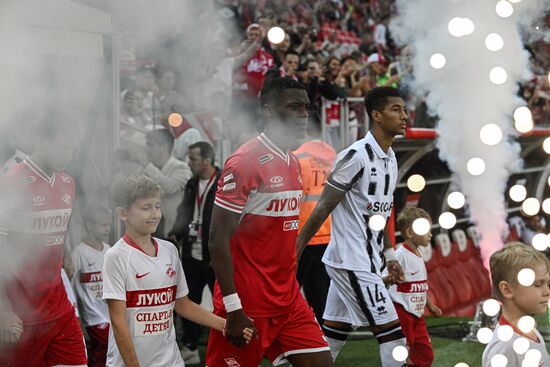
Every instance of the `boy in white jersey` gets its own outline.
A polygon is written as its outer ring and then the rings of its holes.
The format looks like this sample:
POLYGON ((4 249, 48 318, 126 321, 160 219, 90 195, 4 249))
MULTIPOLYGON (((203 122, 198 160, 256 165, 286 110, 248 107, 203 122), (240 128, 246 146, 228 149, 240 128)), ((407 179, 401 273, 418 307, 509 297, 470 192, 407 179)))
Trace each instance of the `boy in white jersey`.
MULTIPOLYGON (((428 297, 427 272, 424 262, 418 247, 429 247, 432 235, 430 231, 423 235, 415 234, 411 226, 415 220, 421 218, 428 220, 431 227, 431 217, 424 209, 412 207, 406 207, 399 215, 397 219, 397 225, 404 239, 404 243, 396 250, 396 258, 402 267, 405 276, 404 280, 389 288, 389 293, 396 309, 403 332, 406 338, 409 349, 409 366, 428 367, 432 365, 434 355, 423 315, 425 306, 427 306, 431 313, 437 316, 441 316, 442 312, 439 308, 432 304, 428 297)), ((392 283, 397 283, 389 276, 384 279, 392 283)))
POLYGON ((550 297, 550 264, 545 255, 532 247, 519 242, 513 242, 492 254, 490 258, 490 267, 493 290, 496 296, 502 303, 502 311, 499 322, 492 339, 485 348, 482 358, 482 367, 489 367, 495 364, 492 358, 507 359, 506 367, 512 367, 529 366, 550 367, 550 357, 546 349, 544 340, 536 327, 528 332, 523 332, 518 328, 519 320, 523 317, 544 314, 547 310, 550 297), (523 285, 518 282, 518 274, 521 270, 526 268, 534 271, 534 281, 528 286, 523 285), (501 328, 511 328, 513 332, 512 338, 502 338, 501 328))
MULTIPOLYGON (((172 243, 152 237, 161 219, 160 203, 162 190, 160 186, 146 176, 128 176, 116 182, 113 188, 113 199, 119 219, 125 223, 126 229, 125 236, 106 252, 103 267, 103 297, 108 303, 111 325, 107 358, 107 366, 144 367, 180 367, 184 366, 177 344, 173 324, 173 311, 194 322, 223 332, 225 320, 212 314, 188 298, 188 289, 178 252, 172 243)), ((246 329, 242 331, 246 340, 250 340, 252 334, 250 330, 246 329)))
POLYGON ((103 285, 101 273, 105 254, 110 247, 106 242, 111 232, 112 218, 112 212, 107 208, 96 205, 90 205, 85 208, 83 215, 83 221, 86 232, 86 236, 74 250, 72 254, 72 259, 75 269, 74 279, 80 314, 90 340, 90 346, 88 358, 88 367, 105 367, 109 330, 109 317, 108 306, 103 300, 103 285))

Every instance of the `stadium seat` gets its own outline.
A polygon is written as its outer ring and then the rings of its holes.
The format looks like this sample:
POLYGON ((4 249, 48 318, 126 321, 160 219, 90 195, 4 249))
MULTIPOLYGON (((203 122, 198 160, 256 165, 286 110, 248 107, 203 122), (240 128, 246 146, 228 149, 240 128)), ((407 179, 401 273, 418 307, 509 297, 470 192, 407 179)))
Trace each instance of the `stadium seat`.
POLYGON ((483 295, 483 290, 478 286, 477 270, 470 267, 477 266, 474 261, 469 261, 472 259, 475 252, 473 248, 473 243, 469 243, 465 233, 463 229, 457 229, 452 232, 453 243, 455 244, 458 251, 458 265, 463 271, 464 276, 472 287, 472 295, 473 299, 477 299, 483 295))
POLYGON ((483 262, 481 258, 480 249, 480 238, 479 234, 474 226, 472 226, 467 229, 467 233, 471 240, 474 247, 474 256, 468 261, 472 264, 469 266, 472 271, 475 271, 476 278, 478 282, 482 297, 490 297, 491 293, 491 287, 490 276, 488 270, 483 266, 483 262))
POLYGON ((441 266, 449 282, 454 290, 456 295, 458 296, 456 302, 452 307, 457 307, 471 300, 475 298, 472 284, 469 279, 465 274, 465 270, 460 262, 458 249, 456 244, 451 241, 447 233, 441 233, 436 238, 436 242, 441 250, 441 266))

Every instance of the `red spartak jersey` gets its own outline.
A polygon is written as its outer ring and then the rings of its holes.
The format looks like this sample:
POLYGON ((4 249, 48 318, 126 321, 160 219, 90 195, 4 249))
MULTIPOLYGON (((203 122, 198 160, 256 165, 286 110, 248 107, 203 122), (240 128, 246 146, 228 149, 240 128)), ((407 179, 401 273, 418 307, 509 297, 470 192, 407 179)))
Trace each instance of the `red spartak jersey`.
POLYGON ((0 198, 0 206, 6 210, 0 213, 0 234, 7 245, 5 253, 13 256, 8 274, 13 276, 6 283, 6 292, 17 315, 27 324, 41 323, 53 320, 69 312, 74 312, 73 307, 67 297, 61 276, 61 270, 63 259, 63 246, 75 195, 75 181, 66 173, 56 172, 50 177, 29 159, 10 169, 0 180, 0 186, 4 188, 0 198))
POLYGON ((273 56, 262 47, 244 64, 237 78, 236 89, 235 93, 238 94, 240 93, 252 97, 258 97, 263 85, 266 73, 270 69, 275 66, 273 56))
MULTIPOLYGON (((231 252, 233 259, 235 287, 240 298, 245 312, 251 317, 270 317, 287 313, 299 295, 299 288, 296 278, 296 243, 302 187, 299 164, 290 151, 284 152, 268 139, 266 135, 262 134, 242 146, 227 160, 219 182, 215 200, 215 205, 242 215, 240 222, 230 241, 231 252)), ((224 310, 221 292, 217 283, 214 292, 214 305, 217 309, 224 310)))

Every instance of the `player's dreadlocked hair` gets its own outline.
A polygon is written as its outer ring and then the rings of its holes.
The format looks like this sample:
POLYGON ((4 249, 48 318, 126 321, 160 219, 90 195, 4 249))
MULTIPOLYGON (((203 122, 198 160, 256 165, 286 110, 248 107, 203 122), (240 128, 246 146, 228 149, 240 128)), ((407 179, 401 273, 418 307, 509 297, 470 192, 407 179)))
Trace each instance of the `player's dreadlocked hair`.
POLYGON ((387 101, 388 97, 398 97, 402 98, 397 88, 389 87, 377 87, 368 91, 366 96, 364 100, 365 106, 368 116, 372 119, 372 111, 376 110, 378 111, 382 111, 388 102, 387 101))
POLYGON ((273 101, 277 99, 283 90, 290 89, 297 89, 306 90, 303 84, 291 78, 285 77, 275 78, 266 82, 264 85, 260 95, 260 98, 262 106, 273 103, 273 101))

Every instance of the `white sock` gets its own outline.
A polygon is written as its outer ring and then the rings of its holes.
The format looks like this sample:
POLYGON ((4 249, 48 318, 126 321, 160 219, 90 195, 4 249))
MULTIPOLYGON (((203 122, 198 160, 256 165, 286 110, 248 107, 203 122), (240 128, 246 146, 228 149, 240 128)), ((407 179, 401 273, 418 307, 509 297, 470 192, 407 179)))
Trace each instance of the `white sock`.
POLYGON ((381 360, 383 367, 401 367, 406 365, 406 361, 399 362, 393 358, 393 351, 395 347, 400 346, 406 347, 406 340, 399 324, 396 326, 375 335, 379 343, 379 347, 381 360))
POLYGON ((322 329, 325 335, 325 339, 329 345, 333 361, 335 361, 339 353, 346 343, 352 329, 350 328, 341 329, 333 327, 329 327, 324 325, 323 324, 322 329))

